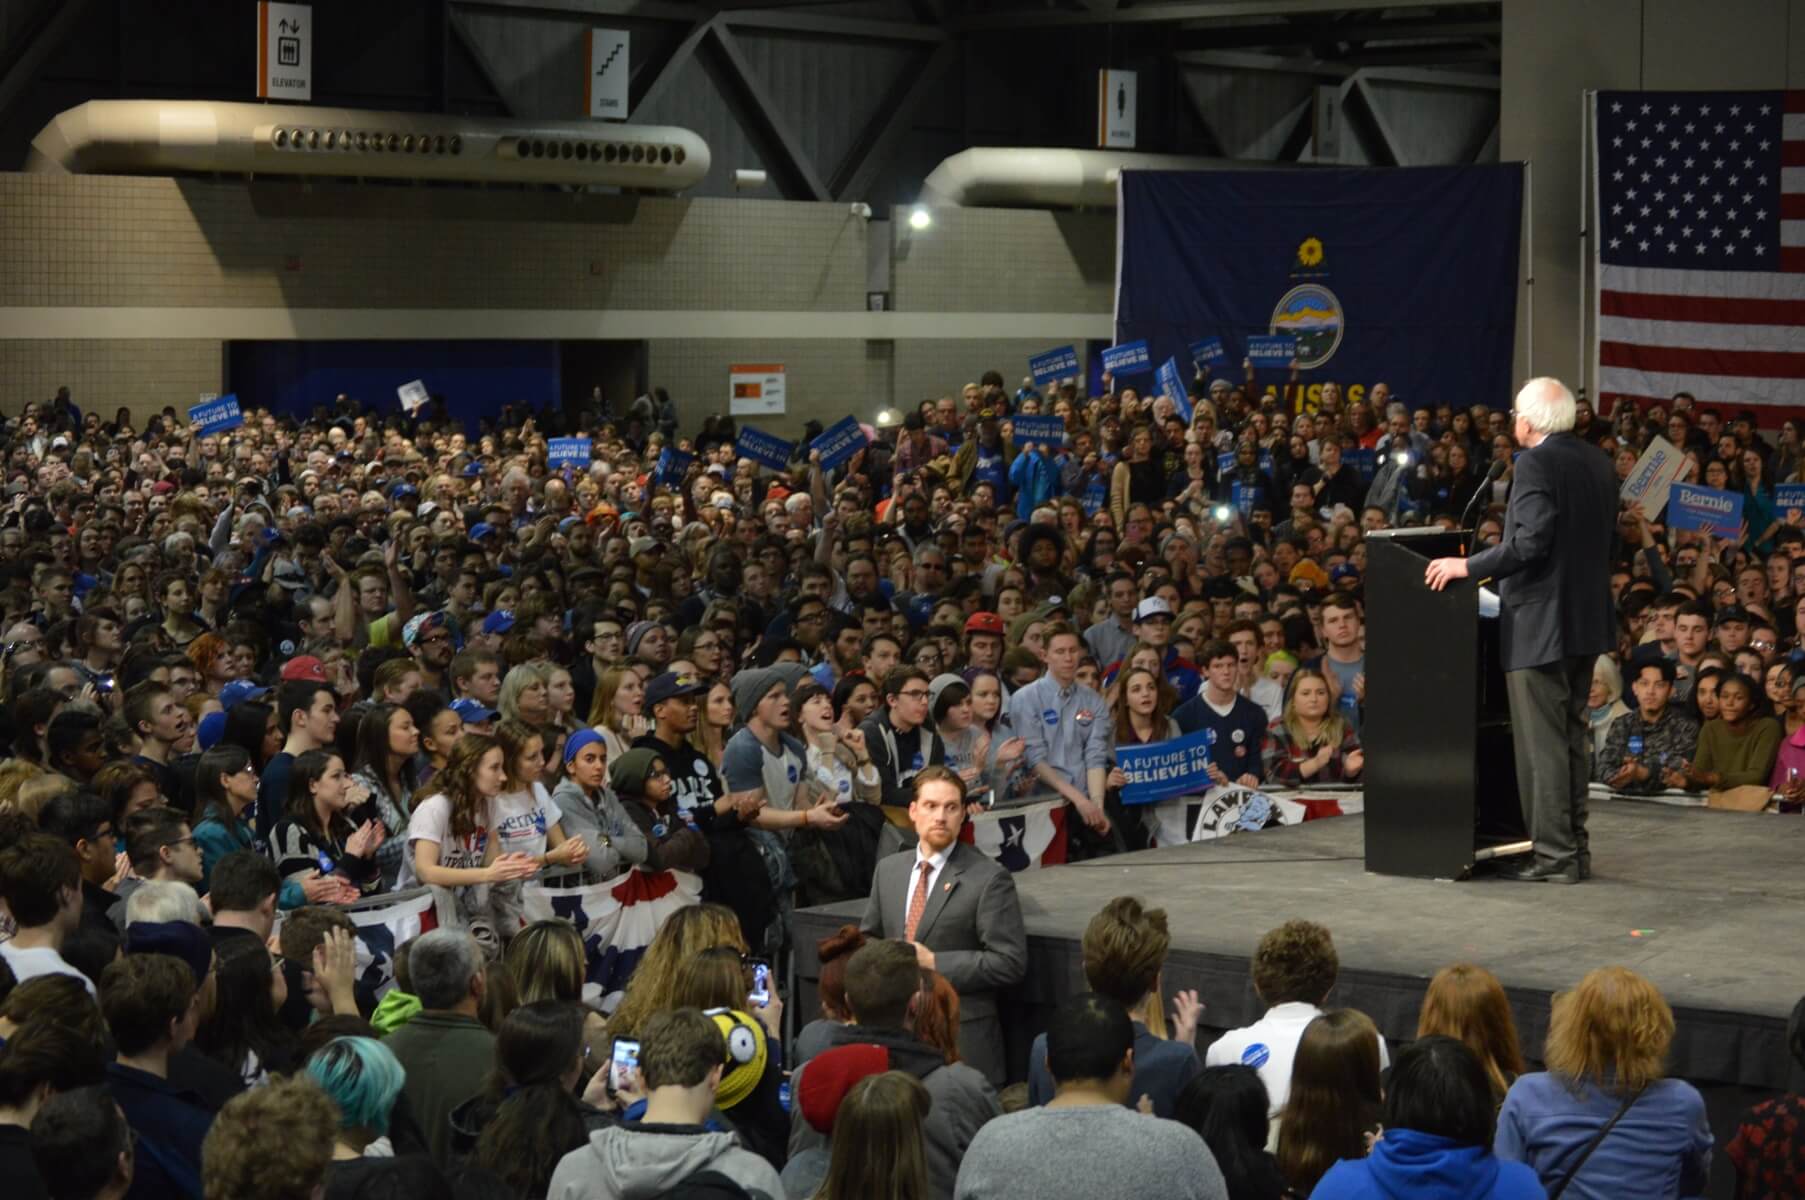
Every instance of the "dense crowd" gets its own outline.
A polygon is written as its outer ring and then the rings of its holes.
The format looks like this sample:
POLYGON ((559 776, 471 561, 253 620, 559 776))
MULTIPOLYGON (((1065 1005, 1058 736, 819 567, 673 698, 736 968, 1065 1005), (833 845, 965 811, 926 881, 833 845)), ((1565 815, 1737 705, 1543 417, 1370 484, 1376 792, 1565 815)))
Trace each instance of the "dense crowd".
MULTIPOLYGON (((1026 956, 1007 872, 958 857, 967 817, 1032 800, 1064 804, 1068 860, 1145 847, 1156 827, 1124 794, 1115 749, 1205 733, 1210 787, 1293 788, 1359 782, 1363 769, 1365 532, 1474 515, 1480 543, 1501 538, 1514 448, 1499 410, 1398 404, 1387 391, 1256 377, 1198 380, 1185 408, 1106 379, 1101 394, 985 378, 922 405, 829 470, 804 438, 781 472, 739 456, 727 417, 686 430, 663 393, 573 413, 503 412, 474 437, 428 409, 376 415, 344 395, 304 419, 247 409, 242 427, 204 438, 175 417, 83 414, 66 391, 4 423, 0 654, 9 756, 0 763, 0 963, 0 1149, 27 1196, 303 1196, 490 1195, 1044 1196, 1103 1192, 1131 1177, 1172 1195, 1392 1195, 1419 1179, 1488 1171, 1491 1189, 1416 1194, 1536 1195, 1635 1090, 1617 1135, 1569 1193, 1684 1195, 1710 1156, 1694 1092, 1659 1075, 1672 1015, 1645 981, 1595 971, 1567 1002, 1571 1022, 1630 1021, 1651 1040, 1611 1051, 1574 1026, 1543 1052, 1556 1088, 1475 1017, 1488 975, 1453 967, 1446 1014, 1390 1059, 1370 1020, 1324 1005, 1335 974, 1326 932, 1286 925, 1255 967, 1266 1022, 1195 1051, 1195 997, 1163 1016, 1164 916, 1125 899, 1105 910, 1088 994, 1064 1006, 1031 1056, 1025 1096, 1004 1091, 994 992, 1021 980, 1026 956), (550 879, 609 884, 632 870, 698 876, 702 900, 665 920, 611 1011, 593 993, 594 947, 569 920, 532 920, 526 890, 550 879), (792 908, 871 896, 868 919, 826 947, 821 1020, 787 1031, 778 994, 792 908), (392 975, 371 969, 347 911, 428 888, 442 926, 394 949, 392 975), (1014 416, 1062 417, 1064 443, 1015 443, 1014 416), (548 434, 590 436, 587 466, 548 467, 548 434), (883 890, 885 862, 913 869, 883 890)), ((1680 396, 1668 407, 1578 415, 1577 431, 1629 471, 1656 432, 1687 449, 1686 476, 1746 492, 1742 540, 1673 534, 1626 511, 1615 590, 1623 645, 1599 664, 1596 777, 1618 790, 1707 789, 1717 803, 1799 808, 1805 702, 1793 699, 1805 535, 1764 483, 1799 472, 1796 427, 1775 443, 1680 396)))

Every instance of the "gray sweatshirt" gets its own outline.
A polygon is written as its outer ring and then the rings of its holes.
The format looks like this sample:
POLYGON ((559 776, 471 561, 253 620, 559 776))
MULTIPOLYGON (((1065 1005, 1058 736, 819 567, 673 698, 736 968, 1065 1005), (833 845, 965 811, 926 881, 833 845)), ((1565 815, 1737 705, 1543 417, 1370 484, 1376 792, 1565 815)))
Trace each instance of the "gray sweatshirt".
POLYGON ((590 851, 583 867, 585 878, 590 883, 603 882, 619 874, 630 866, 646 862, 648 855, 647 839, 611 792, 605 790, 593 796, 587 795, 573 780, 566 778, 559 783, 551 796, 561 812, 560 824, 566 837, 583 836, 590 851), (600 835, 607 835, 610 844, 603 846, 600 835))
POLYGON ((1162 1200, 1228 1200, 1227 1186, 1209 1149, 1201 1137, 1185 1125, 1118 1106, 1091 1106, 1064 1109, 1032 1108, 988 1122, 973 1139, 958 1170, 955 1200, 1053 1200, 1126 1195, 1158 1197, 1162 1200))
POLYGON ((784 1194, 778 1173, 763 1158, 740 1147, 734 1134, 711 1132, 699 1126, 644 1125, 612 1126, 591 1133, 588 1144, 565 1155, 553 1173, 546 1200, 653 1200, 704 1169, 720 1173, 762 1200, 782 1200, 784 1194))

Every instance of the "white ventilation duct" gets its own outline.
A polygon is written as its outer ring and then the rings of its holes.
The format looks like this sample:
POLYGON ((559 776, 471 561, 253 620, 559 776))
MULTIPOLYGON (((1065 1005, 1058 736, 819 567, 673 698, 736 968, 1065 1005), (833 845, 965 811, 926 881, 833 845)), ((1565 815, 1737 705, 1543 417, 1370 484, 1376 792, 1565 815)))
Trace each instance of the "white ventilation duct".
POLYGON ((710 167, 709 147, 696 133, 681 128, 581 121, 537 122, 301 106, 201 101, 91 101, 57 115, 32 141, 27 170, 54 173, 205 173, 352 176, 420 180, 607 186, 673 193, 701 182, 710 167))
POLYGON ((1276 165, 1224 159, 1101 150, 979 147, 959 152, 943 160, 925 179, 918 203, 925 206, 1115 207, 1117 200, 1117 183, 1121 170, 1167 170, 1244 169, 1276 165))

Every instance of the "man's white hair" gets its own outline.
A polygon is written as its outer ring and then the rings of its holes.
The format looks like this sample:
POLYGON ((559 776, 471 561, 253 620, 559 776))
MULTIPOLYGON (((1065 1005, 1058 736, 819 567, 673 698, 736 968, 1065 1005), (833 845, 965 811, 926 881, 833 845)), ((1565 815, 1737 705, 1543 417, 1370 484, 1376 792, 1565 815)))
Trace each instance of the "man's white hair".
POLYGON ((141 883, 126 900, 126 923, 179 921, 199 925, 201 921, 202 910, 198 895, 191 886, 183 882, 150 880, 141 883))
POLYGON ((1544 436, 1572 430, 1576 422, 1576 402, 1573 393, 1560 381, 1551 377, 1538 377, 1527 382, 1518 392, 1514 402, 1514 413, 1526 422, 1533 431, 1544 436))

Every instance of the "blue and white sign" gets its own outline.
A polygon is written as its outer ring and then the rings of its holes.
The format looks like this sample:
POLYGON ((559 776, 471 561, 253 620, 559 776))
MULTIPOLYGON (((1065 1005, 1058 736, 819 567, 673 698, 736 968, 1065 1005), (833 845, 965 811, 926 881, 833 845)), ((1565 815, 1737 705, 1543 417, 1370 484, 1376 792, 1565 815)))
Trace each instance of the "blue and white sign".
POLYGON ((1776 507, 1779 511, 1782 520, 1792 523, 1805 523, 1805 484, 1779 484, 1774 489, 1776 507))
MULTIPOLYGON (((1226 476, 1234 472, 1236 468, 1236 451, 1220 451, 1217 458, 1218 474, 1226 476)), ((1256 458, 1259 470, 1271 476, 1273 472, 1273 458, 1270 450, 1261 450, 1256 458)))
POLYGON ((827 429, 810 443, 810 450, 820 453, 820 466, 824 471, 836 468, 851 458, 868 444, 868 439, 856 417, 849 415, 827 429))
POLYGON ((1103 370, 1118 378, 1125 376, 1145 373, 1153 369, 1147 340, 1143 339, 1104 349, 1102 353, 1103 370))
POLYGON ((1125 806, 1155 803, 1182 795, 1206 793, 1214 785, 1210 775, 1209 731, 1203 730, 1180 738, 1139 746, 1117 746, 1116 763, 1128 780, 1120 798, 1125 806))
POLYGON ((796 444, 747 426, 740 429, 735 444, 736 454, 774 470, 785 470, 795 450, 796 444))
POLYGON ((567 466, 586 468, 592 460, 591 439, 587 437, 565 437, 548 439, 548 465, 553 469, 567 466))
POLYGON ((658 484, 675 488, 680 486, 689 467, 696 457, 694 453, 681 450, 667 445, 661 452, 657 464, 655 479, 658 484))
POLYGON ((1041 386, 1064 379, 1075 378, 1080 374, 1079 361, 1075 346, 1067 345, 1032 356, 1029 360, 1030 372, 1036 385, 1041 386))
POLYGON ((1668 507, 1668 525, 1671 529, 1685 531, 1704 531, 1720 537, 1740 538, 1744 498, 1740 493, 1675 482, 1671 490, 1668 507))
POLYGON ((1297 354, 1297 338, 1289 335, 1250 336, 1247 341, 1247 357, 1255 367, 1274 367, 1289 368, 1295 362, 1297 354))
POLYGON ((1192 418, 1192 409, 1181 372, 1175 356, 1167 359, 1156 372, 1156 379, 1159 392, 1171 400, 1182 419, 1189 425, 1192 418))
POLYGON ((1207 373, 1216 367, 1227 362, 1227 353, 1221 337, 1200 340, 1189 345, 1188 351, 1197 369, 1207 373))
POLYGON ((200 437, 213 436, 242 426, 244 421, 236 394, 228 394, 210 401, 192 406, 187 413, 195 435, 200 437))
POLYGON ((1378 466, 1378 452, 1372 449, 1359 449, 1342 451, 1343 464, 1353 467, 1363 481, 1369 484, 1374 480, 1378 466))
POLYGON ((1016 445, 1037 445, 1045 443, 1057 448, 1065 444, 1067 429, 1064 419, 1056 415, 1018 415, 1012 418, 1012 439, 1016 445))

